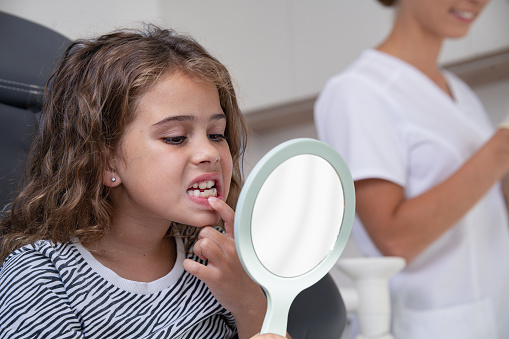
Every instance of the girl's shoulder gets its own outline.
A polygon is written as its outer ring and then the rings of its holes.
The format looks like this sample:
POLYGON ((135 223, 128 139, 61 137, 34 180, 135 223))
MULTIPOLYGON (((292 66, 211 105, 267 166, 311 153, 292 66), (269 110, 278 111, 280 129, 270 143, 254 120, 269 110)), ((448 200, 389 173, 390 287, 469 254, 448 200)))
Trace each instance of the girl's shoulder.
POLYGON ((69 254, 73 252, 70 244, 66 243, 60 243, 56 244, 48 240, 40 240, 24 246, 11 253, 5 260, 0 267, 0 278, 11 275, 23 275, 21 276, 31 275, 36 278, 42 278, 48 275, 58 274, 58 267, 61 267, 63 262, 73 257, 69 254))
POLYGON ((26 245, 16 250, 7 257, 0 268, 0 289, 2 292, 0 296, 0 315, 6 312, 19 301, 22 295, 27 296, 23 301, 23 307, 30 309, 37 298, 45 298, 65 294, 65 289, 61 279, 62 274, 61 270, 67 266, 66 255, 69 246, 66 244, 55 244, 50 241, 38 241, 34 243, 26 245))
POLYGON ((27 261, 30 262, 29 258, 36 257, 45 257, 47 252, 51 250, 55 245, 50 241, 42 240, 37 241, 37 242, 25 245, 17 249, 7 256, 2 266, 2 268, 13 263, 23 263, 27 261))
POLYGON ((35 255, 35 256, 39 255, 47 257, 52 257, 56 252, 64 250, 71 247, 69 243, 55 243, 50 240, 38 240, 38 241, 23 246, 19 248, 14 251, 7 257, 5 261, 13 260, 13 258, 17 258, 27 256, 35 255))

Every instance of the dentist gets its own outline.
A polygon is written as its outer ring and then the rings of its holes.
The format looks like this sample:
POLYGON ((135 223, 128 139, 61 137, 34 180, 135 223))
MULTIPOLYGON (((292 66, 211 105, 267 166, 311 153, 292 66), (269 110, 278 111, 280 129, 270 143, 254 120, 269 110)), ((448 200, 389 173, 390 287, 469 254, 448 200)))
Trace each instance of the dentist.
POLYGON ((334 146, 345 159, 352 173, 356 188, 357 212, 352 235, 365 256, 401 256, 407 260, 408 266, 390 281, 393 312, 392 332, 397 339, 450 339, 509 338, 509 323, 505 317, 509 312, 509 231, 506 200, 509 195, 509 123, 504 123, 494 130, 480 101, 471 89, 457 77, 439 66, 438 59, 444 39, 463 37, 489 0, 380 0, 385 6, 395 6, 395 20, 389 36, 375 48, 367 50, 343 72, 328 81, 315 105, 315 121, 320 139, 334 146))

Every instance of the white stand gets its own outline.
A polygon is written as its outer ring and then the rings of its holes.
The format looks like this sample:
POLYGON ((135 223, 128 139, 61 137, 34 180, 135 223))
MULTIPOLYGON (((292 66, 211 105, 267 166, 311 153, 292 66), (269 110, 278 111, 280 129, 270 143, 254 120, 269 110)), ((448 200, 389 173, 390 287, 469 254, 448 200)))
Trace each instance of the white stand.
POLYGON ((389 287, 388 283, 390 278, 405 266, 405 259, 398 257, 363 257, 359 258, 350 258, 340 259, 336 265, 354 281, 355 289, 340 289, 342 295, 346 306, 347 312, 356 312, 358 319, 360 332, 355 339, 394 339, 390 332, 391 311, 389 287))

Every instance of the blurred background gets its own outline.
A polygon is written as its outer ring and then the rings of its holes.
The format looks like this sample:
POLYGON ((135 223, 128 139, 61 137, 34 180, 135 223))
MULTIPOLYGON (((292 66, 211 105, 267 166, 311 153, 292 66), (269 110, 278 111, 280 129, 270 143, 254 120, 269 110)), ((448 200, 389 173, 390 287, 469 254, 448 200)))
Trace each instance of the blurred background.
MULTIPOLYGON (((320 0, 316 1, 298 0, 263 0, 253 1, 237 0, 191 0, 183 1, 161 0, 97 0, 79 1, 57 0, 0 0, 0 10, 35 22, 57 31, 71 39, 91 37, 118 28, 138 26, 141 22, 150 22, 191 34, 215 56, 227 66, 237 84, 240 105, 251 128, 245 167, 246 174, 269 149, 286 140, 301 137, 317 138, 312 113, 314 101, 328 78, 341 71, 366 48, 376 46, 389 32, 393 16, 392 10, 384 8, 374 0, 320 0)), ((447 42, 441 56, 441 64, 463 78, 478 94, 495 124, 509 113, 509 0, 492 0, 465 38, 447 42)), ((332 275, 341 286, 350 284, 338 270, 333 268, 332 275)), ((358 252, 353 244, 348 244, 343 256, 357 256, 358 252)))

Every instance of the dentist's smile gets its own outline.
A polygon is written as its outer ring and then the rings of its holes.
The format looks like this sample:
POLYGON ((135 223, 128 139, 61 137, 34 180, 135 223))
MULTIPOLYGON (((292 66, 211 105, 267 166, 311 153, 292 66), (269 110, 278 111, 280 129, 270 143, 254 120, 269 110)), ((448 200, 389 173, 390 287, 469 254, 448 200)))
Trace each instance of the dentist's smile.
POLYGON ((458 10, 452 9, 450 12, 451 14, 460 20, 466 22, 471 22, 475 19, 476 15, 476 13, 472 11, 462 10, 458 10))

